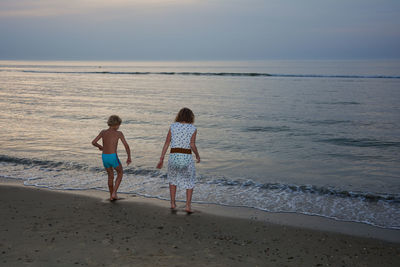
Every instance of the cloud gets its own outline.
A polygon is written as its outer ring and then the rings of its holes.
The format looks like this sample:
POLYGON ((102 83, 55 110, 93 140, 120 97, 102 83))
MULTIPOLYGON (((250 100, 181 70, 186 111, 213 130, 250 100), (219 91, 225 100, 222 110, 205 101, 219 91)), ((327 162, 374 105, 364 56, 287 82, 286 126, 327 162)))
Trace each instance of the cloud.
POLYGON ((164 58, 179 59, 184 58, 217 59, 268 58, 340 58, 356 56, 363 57, 399 57, 400 34, 397 29, 400 22, 400 0, 382 0, 383 5, 375 0, 343 0, 331 1, 309 0, 305 1, 289 0, 98 0, 0 0, 0 36, 3 36, 0 48, 0 58, 22 58, 30 55, 35 58, 70 57, 95 58, 100 57, 142 59, 164 58))

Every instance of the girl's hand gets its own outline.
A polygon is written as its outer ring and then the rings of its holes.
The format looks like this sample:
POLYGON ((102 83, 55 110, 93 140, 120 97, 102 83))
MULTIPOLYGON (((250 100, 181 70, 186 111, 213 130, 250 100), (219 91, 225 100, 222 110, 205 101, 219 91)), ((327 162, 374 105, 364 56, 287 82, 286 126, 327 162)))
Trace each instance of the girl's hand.
POLYGON ((131 159, 132 158, 128 158, 126 162, 128 166, 132 161, 131 160, 131 159))
POLYGON ((159 169, 161 169, 163 166, 163 160, 160 159, 160 160, 156 167, 159 169))
POLYGON ((196 163, 200 163, 200 157, 196 157, 196 163))

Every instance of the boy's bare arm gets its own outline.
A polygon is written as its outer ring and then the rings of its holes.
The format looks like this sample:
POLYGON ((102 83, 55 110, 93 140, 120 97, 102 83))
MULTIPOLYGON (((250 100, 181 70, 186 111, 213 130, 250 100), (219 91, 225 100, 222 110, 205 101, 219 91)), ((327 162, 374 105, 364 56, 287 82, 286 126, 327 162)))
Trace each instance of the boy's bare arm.
POLYGON ((93 139, 92 144, 93 146, 98 147, 98 149, 102 151, 103 150, 103 146, 97 143, 102 137, 104 131, 105 130, 101 131, 97 137, 93 139))
POLYGON ((120 138, 124 146, 128 157, 127 160, 127 164, 128 166, 131 162, 131 153, 130 148, 122 132, 120 132, 120 138))

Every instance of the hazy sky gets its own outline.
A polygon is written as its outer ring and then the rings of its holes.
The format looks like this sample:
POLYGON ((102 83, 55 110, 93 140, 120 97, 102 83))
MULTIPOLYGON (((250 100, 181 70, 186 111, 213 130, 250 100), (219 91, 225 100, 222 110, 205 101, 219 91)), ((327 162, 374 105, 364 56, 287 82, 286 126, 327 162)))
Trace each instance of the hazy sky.
POLYGON ((212 60, 281 59, 339 59, 400 58, 400 0, 0 0, 0 59, 38 59, 107 60, 212 60))

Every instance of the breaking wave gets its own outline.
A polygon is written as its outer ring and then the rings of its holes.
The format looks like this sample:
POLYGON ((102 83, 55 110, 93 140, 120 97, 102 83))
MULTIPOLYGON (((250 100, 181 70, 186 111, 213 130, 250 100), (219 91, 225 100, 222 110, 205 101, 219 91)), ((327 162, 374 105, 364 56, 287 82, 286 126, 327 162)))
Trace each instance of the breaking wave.
MULTIPOLYGON (((193 200, 198 203, 209 203, 230 206, 249 207, 270 212, 290 212, 321 216, 346 221, 361 222, 385 228, 400 229, 400 194, 390 194, 375 192, 366 192, 343 190, 338 188, 317 186, 274 183, 257 183, 251 180, 241 179, 234 180, 224 177, 208 177, 200 176, 196 185, 196 193, 193 200)), ((44 187, 57 190, 86 190, 91 189, 107 191, 107 187, 104 170, 100 168, 72 162, 60 162, 23 158, 19 158, 0 155, 0 177, 5 178, 23 180, 25 185, 29 186, 44 187)), ((166 174, 155 169, 137 168, 126 168, 124 180, 119 190, 123 193, 143 195, 141 196, 163 199, 168 199, 166 174)), ((177 199, 185 200, 184 193, 178 192, 177 199)))

